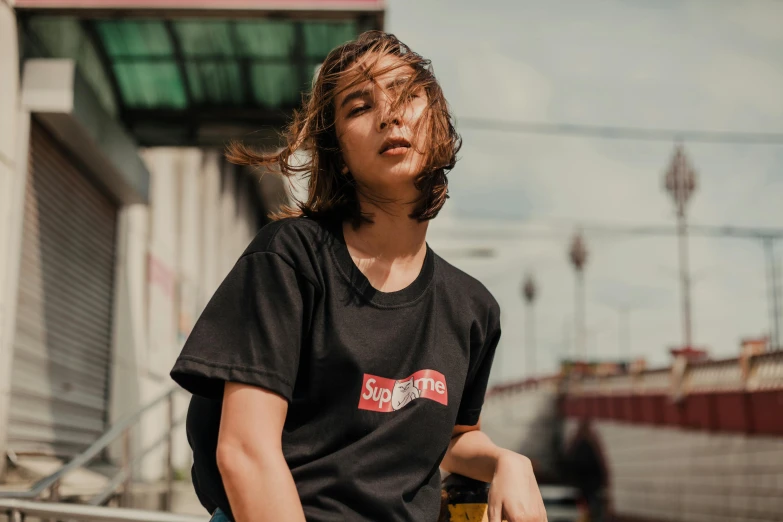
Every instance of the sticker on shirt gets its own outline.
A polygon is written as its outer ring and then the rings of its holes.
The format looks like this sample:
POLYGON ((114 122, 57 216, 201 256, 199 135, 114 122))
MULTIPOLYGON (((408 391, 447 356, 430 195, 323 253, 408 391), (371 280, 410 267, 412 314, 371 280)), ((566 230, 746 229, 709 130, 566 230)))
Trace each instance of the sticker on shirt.
POLYGON ((373 375, 365 374, 358 409, 380 412, 390 412, 398 410, 417 399, 430 399, 444 405, 448 404, 448 396, 445 376, 440 372, 428 369, 424 369, 416 372, 407 378, 396 380, 373 375))

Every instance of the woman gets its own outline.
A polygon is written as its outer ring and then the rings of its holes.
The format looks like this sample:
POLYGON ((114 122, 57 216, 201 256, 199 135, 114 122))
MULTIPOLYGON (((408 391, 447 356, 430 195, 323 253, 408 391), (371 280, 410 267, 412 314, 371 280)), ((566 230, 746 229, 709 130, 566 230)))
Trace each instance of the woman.
POLYGON ((284 176, 306 171, 309 177, 309 199, 260 231, 205 308, 173 369, 172 377, 194 395, 188 414, 187 434, 194 453, 193 480, 200 499, 216 520, 255 521, 436 521, 440 500, 440 468, 490 483, 489 521, 545 521, 544 511, 529 459, 496 447, 479 429, 479 416, 500 328, 498 303, 480 283, 448 264, 428 248, 425 239, 429 220, 435 217, 447 198, 447 172, 454 167, 460 143, 444 98, 428 62, 387 33, 371 32, 332 51, 318 72, 311 95, 287 132, 288 145, 277 153, 264 154, 233 145, 228 159, 241 165, 277 166, 284 176))

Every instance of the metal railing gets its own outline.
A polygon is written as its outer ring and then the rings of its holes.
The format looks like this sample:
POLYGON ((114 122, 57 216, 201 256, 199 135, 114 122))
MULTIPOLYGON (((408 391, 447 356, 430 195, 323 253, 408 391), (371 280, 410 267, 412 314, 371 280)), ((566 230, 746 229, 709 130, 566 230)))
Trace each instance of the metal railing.
MULTIPOLYGON (((167 462, 165 480, 166 491, 165 498, 165 508, 170 510, 173 491, 174 468, 173 463, 173 430, 184 421, 184 417, 174 420, 174 395, 182 390, 177 387, 173 387, 135 412, 123 418, 111 427, 84 451, 51 474, 39 480, 30 489, 21 491, 0 491, 0 501, 6 506, 4 499, 31 500, 39 499, 45 492, 49 491, 49 499, 55 501, 59 499, 59 487, 63 478, 70 472, 87 464, 121 436, 123 441, 122 466, 103 489, 89 500, 88 504, 93 507, 103 504, 111 498, 122 485, 122 494, 121 504, 126 506, 129 502, 130 482, 132 478, 133 468, 140 460, 162 444, 166 444, 166 458, 167 462), (164 434, 152 444, 134 456, 131 441, 131 430, 145 414, 166 400, 168 409, 168 428, 164 434)), ((159 519, 91 518, 83 520, 157 520, 159 519)), ((30 502, 30 506, 39 504, 30 502)), ((178 519, 165 519, 173 521, 178 519)))
POLYGON ((26 517, 32 517, 49 518, 59 520, 77 520, 81 522, 205 522, 207 517, 184 515, 161 512, 133 509, 101 507, 85 505, 11 499, 0 499, 0 513, 5 514, 10 522, 23 522, 26 517))
POLYGON ((693 362, 675 363, 668 368, 653 370, 643 370, 637 373, 599 376, 595 375, 575 375, 564 378, 564 392, 572 396, 589 395, 610 395, 614 392, 624 394, 644 395, 665 393, 674 398, 680 398, 692 393, 703 393, 727 391, 754 391, 768 389, 783 389, 783 350, 775 350, 758 354, 728 359, 693 362))

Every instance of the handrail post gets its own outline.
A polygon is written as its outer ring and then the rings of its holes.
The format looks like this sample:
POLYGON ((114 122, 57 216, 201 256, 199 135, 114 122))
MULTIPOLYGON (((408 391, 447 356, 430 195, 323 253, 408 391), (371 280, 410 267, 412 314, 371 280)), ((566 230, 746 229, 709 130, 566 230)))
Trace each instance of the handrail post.
POLYGON ((202 515, 190 515, 167 513, 151 510, 121 508, 70 503, 55 503, 14 499, 0 499, 0 520, 7 520, 11 522, 22 522, 26 520, 39 520, 48 518, 67 521, 118 522, 122 521, 129 522, 205 522, 208 517, 206 513, 202 515))
POLYGON ((165 505, 165 510, 171 511, 173 506, 173 481, 174 477, 173 450, 173 435, 175 421, 174 416, 174 393, 172 392, 168 397, 167 401, 168 411, 168 425, 167 423, 168 434, 166 442, 166 469, 165 478, 166 482, 165 505))
POLYGON ((50 493, 48 498, 49 502, 59 502, 61 498, 60 497, 60 491, 61 479, 58 479, 51 485, 50 489, 50 493))
MULTIPOLYGON (((48 499, 49 502, 55 503, 61 501, 60 489, 61 483, 61 479, 59 479, 53 483, 50 489, 50 493, 48 499)), ((45 522, 59 522, 55 519, 45 519, 45 522)))
POLYGON ((131 499, 130 494, 130 490, 132 478, 132 472, 131 468, 132 458, 132 452, 130 431, 130 427, 127 427, 123 432, 122 438, 123 442, 123 447, 122 468, 125 475, 123 483, 120 504, 123 507, 130 507, 131 499))
MULTIPOLYGON (((129 429, 136 425, 144 414, 172 397, 178 389, 173 388, 161 394, 133 413, 124 417, 106 431, 85 450, 71 459, 64 465, 49 475, 39 480, 28 489, 19 491, 0 489, 0 504, 5 499, 39 499, 53 488, 58 481, 68 473, 89 463, 111 444, 123 437, 123 453, 122 457, 124 465, 110 482, 111 491, 100 493, 101 503, 113 497, 122 503, 124 497, 127 502, 131 502, 127 495, 117 494, 120 488, 124 483, 130 489, 134 464, 129 429)), ((171 430, 154 443, 155 449, 165 442, 171 430)), ((150 450, 146 448, 140 452, 139 458, 143 458, 150 450)), ((176 426, 182 421, 176 421, 176 426)))

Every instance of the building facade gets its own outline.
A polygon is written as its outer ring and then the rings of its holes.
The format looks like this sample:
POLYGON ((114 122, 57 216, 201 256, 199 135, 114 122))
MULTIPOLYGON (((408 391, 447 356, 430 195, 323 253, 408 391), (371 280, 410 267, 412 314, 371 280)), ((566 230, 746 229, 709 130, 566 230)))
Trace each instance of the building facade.
MULTIPOLYGON (((248 135, 269 140, 298 101, 318 61, 335 45, 383 22, 381 2, 330 2, 289 12, 262 2, 192 2, 177 11, 157 11, 153 2, 102 2, 98 11, 88 2, 17 1, 0 3, 0 453, 14 456, 45 455, 66 459, 83 451, 116 421, 136 411, 173 387, 167 373, 201 310, 269 214, 288 197, 282 180, 228 164, 221 151, 227 140, 248 135), (131 9, 145 3, 143 17, 131 9)), ((141 477, 152 481, 163 473, 163 446, 154 444, 167 432, 168 409, 160 407, 145 415, 131 442, 137 451, 155 446, 139 469, 141 477)), ((185 468, 189 455, 184 436, 177 436, 176 464, 185 468)), ((175 419, 185 412, 187 396, 177 397, 175 419)), ((119 446, 107 458, 117 458, 119 446)))

